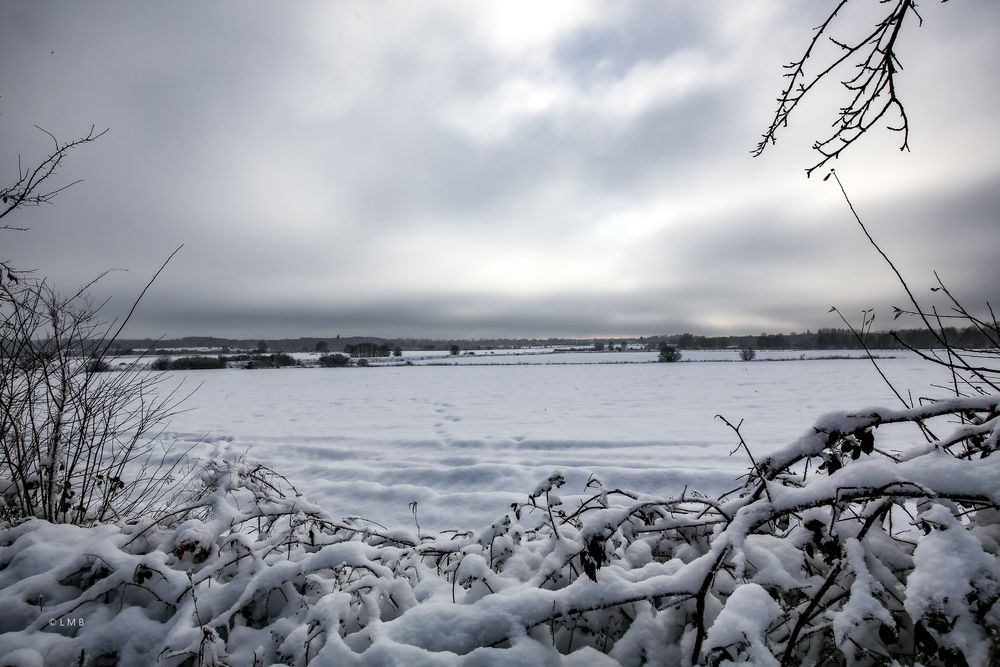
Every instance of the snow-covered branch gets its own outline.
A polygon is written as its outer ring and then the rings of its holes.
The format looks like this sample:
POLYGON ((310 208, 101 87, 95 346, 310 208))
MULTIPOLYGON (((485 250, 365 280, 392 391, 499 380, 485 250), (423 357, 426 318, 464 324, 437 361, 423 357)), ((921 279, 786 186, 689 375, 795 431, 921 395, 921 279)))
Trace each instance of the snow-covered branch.
POLYGON ((1000 457, 995 456, 999 396, 947 399, 907 410, 874 409, 825 416, 798 441, 754 466, 741 489, 722 498, 656 498, 591 482, 578 507, 568 507, 553 492, 563 481, 557 472, 481 533, 414 534, 336 518, 308 502, 273 472, 238 460, 211 463, 188 502, 155 521, 87 529, 32 519, 4 531, 0 544, 0 652, 35 656, 51 664, 114 658, 124 664, 382 664, 395 661, 458 665, 473 657, 486 663, 598 661, 598 652, 622 664, 717 664, 726 660, 765 664, 796 664, 837 651, 849 661, 884 662, 915 656, 926 664, 985 664, 997 644, 1000 588, 1000 457), (878 453, 875 428, 905 428, 919 420, 956 431, 936 447, 921 442, 892 456, 878 453))

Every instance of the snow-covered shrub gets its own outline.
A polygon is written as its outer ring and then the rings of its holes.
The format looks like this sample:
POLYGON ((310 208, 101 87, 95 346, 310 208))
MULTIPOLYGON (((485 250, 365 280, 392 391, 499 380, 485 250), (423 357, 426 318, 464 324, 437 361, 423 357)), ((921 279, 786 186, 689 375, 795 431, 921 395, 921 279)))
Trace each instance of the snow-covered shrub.
POLYGON ((349 364, 350 360, 348 356, 341 354, 328 354, 320 356, 317 360, 317 364, 322 367, 345 367, 349 364))
POLYGON ((225 361, 220 357, 214 357, 202 355, 196 355, 192 356, 185 356, 172 359, 169 359, 166 368, 154 367, 154 370, 191 370, 222 369, 226 367, 225 361))
POLYGON ((170 370, 172 361, 170 356, 162 355, 154 359, 150 364, 150 369, 154 371, 163 371, 170 370))
POLYGON ((665 499, 589 481, 584 495, 562 496, 564 477, 556 472, 493 524, 476 533, 413 534, 354 519, 338 519, 301 497, 279 475, 240 461, 215 462, 206 469, 200 491, 162 520, 81 528, 31 519, 0 533, 0 656, 19 649, 47 664, 341 664, 626 664, 861 664, 986 665, 996 659, 1000 626, 1000 454, 1000 396, 948 398, 903 410, 872 409, 826 415, 796 442, 753 465, 740 488, 715 499, 693 493, 665 499), (917 426, 940 437, 897 453, 879 446, 881 430, 917 426))
POLYGON ((659 349, 658 361, 663 362, 676 362, 681 360, 682 356, 682 352, 674 346, 663 343, 661 343, 658 349, 659 349))
POLYGON ((296 366, 299 365, 299 361, 289 354, 285 353, 272 353, 272 354, 258 357, 255 361, 256 367, 272 367, 276 368, 296 366))

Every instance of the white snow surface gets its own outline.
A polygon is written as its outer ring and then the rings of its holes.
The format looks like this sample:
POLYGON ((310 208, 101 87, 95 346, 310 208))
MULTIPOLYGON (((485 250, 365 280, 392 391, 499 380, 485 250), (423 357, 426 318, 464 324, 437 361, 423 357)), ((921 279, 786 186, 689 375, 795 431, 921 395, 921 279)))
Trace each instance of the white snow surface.
MULTIPOLYGON (((931 641, 972 664, 987 664, 998 628, 1000 457, 968 458, 944 445, 966 441, 986 452, 1000 435, 1000 397, 954 399, 903 409, 865 361, 791 360, 768 363, 473 365, 181 372, 172 375, 200 391, 164 438, 206 460, 203 493, 191 495, 170 528, 147 521, 83 528, 29 519, 4 531, 0 551, 0 665, 66 664, 86 658, 128 664, 213 664, 216 658, 231 664, 584 665, 692 664, 777 665, 787 608, 823 598, 825 572, 840 578, 845 595, 833 592, 806 632, 828 625, 839 645, 878 647, 904 610, 931 641), (714 494, 737 485, 750 457, 734 447, 742 435, 764 474, 839 448, 844 464, 834 472, 751 479, 742 492, 715 499, 681 492, 685 487, 714 494), (864 519, 879 498, 925 498, 903 540, 864 519), (924 444, 911 422, 954 416, 964 416, 937 446, 924 444), (557 523, 552 511, 571 510, 591 475, 599 476, 586 512, 557 523), (286 492, 255 461, 286 475, 306 496, 286 492), (872 434, 877 452, 851 459, 847 452, 872 434), (955 512, 959 496, 983 507, 975 512, 955 512), (335 518, 360 514, 390 526, 379 530, 367 521, 335 518), (853 502, 861 511, 853 517, 832 509, 853 502), (470 533, 436 532, 444 528, 472 528, 470 533), (897 447, 907 452, 897 459, 884 455, 897 447), (735 434, 715 413, 740 426, 735 434)), ((932 386, 938 380, 910 356, 881 362, 901 388, 932 386)), ((816 651, 800 635, 785 657, 816 651)), ((848 646, 848 662, 861 656, 848 646)))
MULTIPOLYGON (((417 501, 417 519, 422 529, 476 529, 489 525, 557 469, 565 475, 567 484, 559 492, 568 503, 593 473, 609 488, 625 487, 660 496, 678 495, 685 488, 713 494, 735 487, 750 462, 743 450, 730 455, 738 440, 716 413, 737 424, 756 458, 796 441, 823 413, 834 407, 863 411, 866 406, 901 406, 868 361, 857 359, 800 360, 797 352, 791 360, 720 363, 593 363, 610 357, 639 358, 647 352, 507 355, 506 359, 570 359, 574 354, 590 361, 578 364, 521 364, 189 371, 169 373, 188 390, 198 387, 185 412, 174 418, 163 437, 203 459, 242 452, 288 477, 308 498, 336 516, 361 516, 388 526, 415 526, 410 502, 417 501)), ((926 386, 935 379, 928 365, 902 352, 879 362, 901 389, 926 386)), ((879 447, 910 444, 918 434, 912 427, 881 429, 879 447)), ((735 352, 700 353, 719 360, 734 358, 735 352)))
POLYGON ((762 586, 754 583, 748 583, 735 590, 709 630, 705 645, 705 650, 724 648, 742 643, 749 643, 749 653, 754 661, 742 664, 756 665, 760 667, 777 667, 778 663, 764 645, 763 634, 771 623, 781 615, 781 609, 762 586))

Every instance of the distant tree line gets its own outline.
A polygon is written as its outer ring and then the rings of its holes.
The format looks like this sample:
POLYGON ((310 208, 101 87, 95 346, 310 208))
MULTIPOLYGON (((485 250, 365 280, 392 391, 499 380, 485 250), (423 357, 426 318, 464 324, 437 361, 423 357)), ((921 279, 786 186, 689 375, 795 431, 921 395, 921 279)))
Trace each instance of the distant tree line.
MULTIPOLYGON (((218 348, 225 354, 233 350, 288 352, 314 351, 325 354, 337 349, 352 357, 401 356, 402 350, 425 351, 449 351, 454 347, 464 350, 535 347, 575 346, 595 350, 617 350, 636 346, 657 351, 661 342, 683 349, 858 349, 862 347, 856 335, 848 329, 823 328, 816 331, 771 334, 767 333, 723 336, 706 336, 689 333, 613 339, 523 338, 461 339, 424 339, 404 338, 391 340, 369 337, 306 338, 269 340, 193 337, 161 341, 143 340, 120 341, 110 354, 143 353, 147 354, 168 351, 172 354, 205 354, 200 348, 218 348)), ((931 333, 925 330, 906 329, 893 332, 867 332, 864 342, 872 349, 901 349, 900 339, 913 347, 926 349, 938 345, 931 333)), ((950 328, 943 329, 954 346, 969 348, 989 348, 989 343, 975 327, 950 328)), ((90 349, 82 349, 82 354, 89 355, 90 349)))
MULTIPOLYGON (((656 343, 665 342, 683 349, 716 349, 739 348, 766 349, 860 349, 865 346, 871 349, 900 349, 908 345, 912 347, 925 349, 940 346, 932 332, 925 330, 909 329, 890 332, 868 332, 863 336, 864 344, 850 329, 822 328, 814 332, 780 334, 769 334, 709 337, 687 333, 655 338, 656 343)), ((972 327, 959 328, 947 327, 943 330, 952 346, 973 349, 990 348, 991 344, 979 329, 972 327)))

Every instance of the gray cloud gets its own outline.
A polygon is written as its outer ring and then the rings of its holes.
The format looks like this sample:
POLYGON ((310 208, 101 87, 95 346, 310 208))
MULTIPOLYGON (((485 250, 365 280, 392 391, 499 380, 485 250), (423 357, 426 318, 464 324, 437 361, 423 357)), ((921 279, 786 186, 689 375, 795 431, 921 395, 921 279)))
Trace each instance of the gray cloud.
MULTIPOLYGON (((300 3, 292 6, 85 4, 52 2, 14 5, 0 27, 0 53, 10 66, 0 71, 0 176, 47 148, 36 123, 67 139, 94 124, 112 128, 106 138, 71 155, 62 177, 86 179, 51 206, 24 212, 30 233, 4 235, 2 257, 72 287, 108 268, 126 268, 99 283, 119 312, 174 246, 186 243, 132 323, 134 336, 193 333, 258 336, 369 333, 381 335, 614 335, 664 332, 816 328, 837 324, 825 311, 833 303, 854 309, 892 302, 896 285, 862 239, 833 184, 803 179, 809 144, 828 123, 836 90, 820 92, 823 102, 803 110, 777 148, 756 161, 748 156, 782 82, 779 65, 799 53, 818 10, 773 1, 749 5, 576 3, 553 14, 517 4, 300 3)), ((874 138, 837 165, 854 199, 905 269, 923 289, 933 267, 976 302, 989 299, 1000 275, 992 252, 1000 168, 992 110, 998 101, 989 66, 1000 54, 995 32, 1000 8, 981 0, 964 6, 924 7, 925 26, 908 34, 906 89, 914 131, 911 154, 899 154, 891 134, 874 138)))

